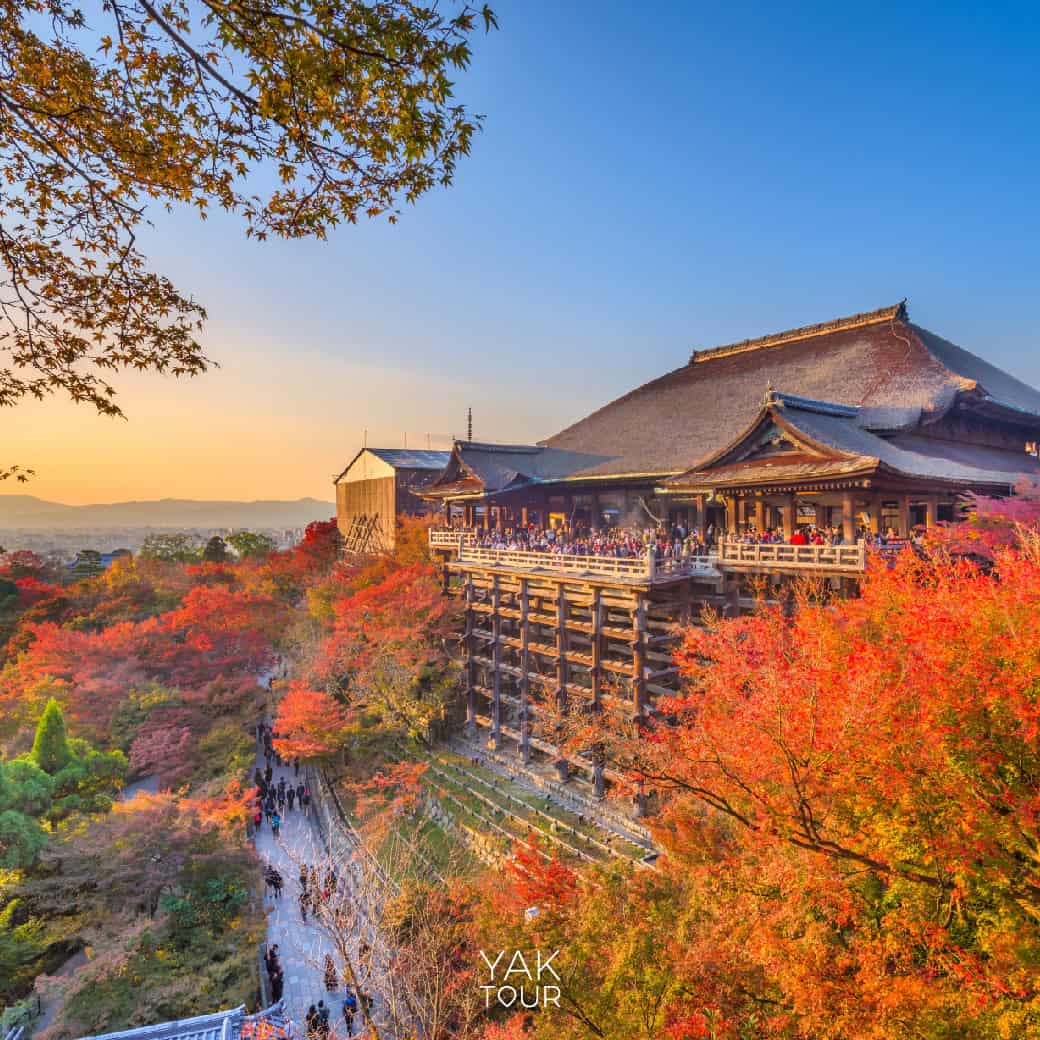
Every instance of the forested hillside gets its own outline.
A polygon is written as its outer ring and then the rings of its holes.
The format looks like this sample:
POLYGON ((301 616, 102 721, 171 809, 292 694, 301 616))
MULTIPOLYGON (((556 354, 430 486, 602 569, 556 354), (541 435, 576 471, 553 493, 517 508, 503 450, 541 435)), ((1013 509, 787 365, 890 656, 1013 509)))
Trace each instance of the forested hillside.
POLYGON ((622 778, 617 793, 651 790, 656 811, 649 823, 662 854, 650 869, 616 858, 568 859, 556 825, 516 838, 510 855, 489 869, 471 855, 438 806, 465 817, 465 795, 437 755, 437 739, 458 725, 457 607, 441 591, 420 524, 405 525, 394 556, 350 561, 340 556, 333 524, 314 524, 298 547, 227 562, 118 561, 102 576, 62 586, 28 553, 3 557, 0 590, 5 646, 0 691, 4 759, 0 773, 0 998, 11 1004, 36 989, 56 1012, 43 1036, 55 1040, 257 1001, 256 950, 263 933, 257 862, 246 835, 258 718, 271 717, 279 752, 319 768, 394 888, 381 907, 380 929, 393 949, 391 979, 409 991, 408 1029, 374 1031, 379 1040, 551 1040, 614 1038, 1005 1040, 1040 1036, 1040 547, 1035 499, 1029 493, 1009 505, 981 501, 976 519, 893 563, 873 562, 860 599, 830 602, 806 585, 795 608, 724 621, 708 617, 687 631, 678 657, 684 688, 637 734, 628 719, 545 711, 576 749, 601 742, 622 778), (480 951, 556 959, 560 1007, 485 1003, 488 966, 480 951), (159 792, 121 797, 126 782, 157 781, 159 792), (260 680, 283 661, 290 672, 269 689, 260 680), (83 961, 73 973, 53 976, 77 952, 83 961))

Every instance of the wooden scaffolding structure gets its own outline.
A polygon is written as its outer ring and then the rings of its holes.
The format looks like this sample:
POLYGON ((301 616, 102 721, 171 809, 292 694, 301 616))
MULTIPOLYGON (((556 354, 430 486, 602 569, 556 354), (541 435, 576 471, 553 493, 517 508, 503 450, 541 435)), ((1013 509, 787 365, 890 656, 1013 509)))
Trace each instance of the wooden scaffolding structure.
POLYGON ((551 757, 563 779, 577 772, 590 780, 597 795, 601 796, 611 772, 594 747, 583 754, 563 755, 553 735, 553 717, 557 709, 625 712, 634 720, 645 717, 654 697, 676 692, 678 677, 672 654, 678 635, 678 623, 690 619, 692 610, 707 602, 722 603, 719 585, 688 577, 662 582, 639 582, 557 573, 527 572, 457 559, 445 562, 445 588, 465 600, 464 667, 467 725, 471 732, 483 727, 493 748, 511 747, 524 763, 535 753, 551 757))

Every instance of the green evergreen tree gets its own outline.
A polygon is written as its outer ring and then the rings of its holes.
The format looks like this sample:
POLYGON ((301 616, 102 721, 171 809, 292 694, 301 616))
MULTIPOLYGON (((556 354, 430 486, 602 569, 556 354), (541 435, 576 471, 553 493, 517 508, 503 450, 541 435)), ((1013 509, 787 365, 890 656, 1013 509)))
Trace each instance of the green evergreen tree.
POLYGON ((246 530, 233 532, 227 540, 239 557, 243 559, 251 557, 261 559, 266 558, 269 554, 277 549, 277 544, 274 539, 267 535, 246 530))
POLYGON ((31 756, 38 766, 47 773, 53 775, 68 765, 71 757, 64 718, 61 708, 55 699, 50 698, 38 723, 32 749, 31 756))
POLYGON ((223 538, 217 535, 213 535, 206 544, 202 554, 202 558, 204 562, 222 563, 226 562, 228 557, 227 546, 223 538))

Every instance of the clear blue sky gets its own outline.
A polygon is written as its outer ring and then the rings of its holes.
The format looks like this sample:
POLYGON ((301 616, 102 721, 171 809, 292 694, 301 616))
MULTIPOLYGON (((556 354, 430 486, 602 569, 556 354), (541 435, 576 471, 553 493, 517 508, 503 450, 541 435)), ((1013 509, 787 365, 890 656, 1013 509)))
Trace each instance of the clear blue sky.
MULTIPOLYGON (((476 436, 495 440, 542 438, 624 391, 683 362, 692 349, 893 303, 908 295, 912 318, 1040 386, 1040 215, 1040 5, 907 5, 498 2, 499 32, 477 38, 475 65, 461 79, 462 95, 487 121, 453 188, 427 197, 392 226, 379 222, 336 230, 328 242, 250 243, 233 220, 160 216, 148 247, 158 264, 209 307, 206 343, 223 370, 186 386, 151 377, 127 384, 128 426, 48 403, 22 415, 54 419, 52 441, 23 439, 17 462, 47 461, 34 491, 75 502, 168 493, 236 497, 330 495, 329 478, 353 453, 367 427, 370 443, 414 443, 425 434, 463 434, 465 407, 473 404, 476 436), (56 452, 60 439, 93 453, 90 464, 64 467, 56 452)), ((0 432, 18 442, 11 416, 0 432)))

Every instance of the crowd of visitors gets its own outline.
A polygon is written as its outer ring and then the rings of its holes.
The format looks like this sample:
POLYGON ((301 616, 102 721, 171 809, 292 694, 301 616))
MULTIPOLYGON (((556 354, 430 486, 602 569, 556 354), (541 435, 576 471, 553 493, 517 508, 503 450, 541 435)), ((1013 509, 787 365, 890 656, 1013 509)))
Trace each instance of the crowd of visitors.
MULTIPOLYGON (((807 527, 799 526, 790 537, 789 544, 800 545, 840 545, 843 541, 841 528, 807 527)), ((767 529, 760 531, 752 528, 735 535, 730 535, 730 540, 742 544, 776 544, 785 542, 784 531, 776 529, 767 529)))
MULTIPOLYGON (((322 876, 314 865, 301 864, 299 876, 300 890, 299 900, 302 920, 306 923, 309 911, 316 911, 321 905, 326 904, 336 895, 339 887, 339 878, 336 869, 330 865, 322 876)), ((335 989, 333 984, 329 989, 335 989)))
POLYGON ((582 526, 539 527, 534 525, 475 532, 476 546, 483 548, 542 552, 555 555, 595 556, 617 558, 644 558, 652 547, 657 559, 707 556, 714 542, 714 529, 710 528, 703 537, 698 531, 689 531, 680 523, 669 528, 663 525, 648 525, 644 527, 611 527, 593 531, 582 526))
MULTIPOLYGON (((687 529, 681 522, 669 526, 662 524, 639 527, 613 527, 590 530, 579 525, 550 527, 533 525, 473 531, 474 543, 478 548, 538 552, 559 555, 594 556, 620 558, 643 558, 652 547, 657 561, 669 558, 680 560, 708 556, 714 552, 719 535, 712 524, 703 532, 687 529)), ((728 541, 744 544, 771 544, 787 542, 794 545, 846 545, 841 526, 821 526, 800 524, 787 540, 781 528, 756 529, 752 527, 725 535, 728 541)), ((864 541, 874 549, 906 541, 891 528, 874 536, 867 528, 858 527, 855 542, 864 541)))
MULTIPOLYGON (((273 836, 278 839, 281 821, 286 813, 297 813, 297 825, 290 834, 292 845, 303 829, 309 830, 311 795, 298 759, 287 761, 277 753, 274 744, 277 735, 265 720, 256 724, 258 760, 254 773, 257 795, 253 816, 254 829, 259 832, 266 818, 271 827, 273 836)), ((354 1036, 355 1018, 359 1013, 372 1010, 376 1000, 360 986, 349 985, 346 973, 341 975, 331 954, 326 953, 319 969, 328 1000, 320 999, 309 1007, 305 1016, 305 1040, 328 1040, 354 1036), (331 1008, 342 1000, 343 1029, 334 1029, 330 1023, 331 1008)), ((309 927, 317 926, 341 932, 354 928, 349 878, 344 882, 333 864, 321 867, 303 861, 298 871, 300 921, 307 926, 309 917, 316 918, 309 927)), ((283 999, 285 980, 277 944, 272 944, 263 955, 273 1003, 283 999)), ((280 900, 287 880, 272 863, 265 863, 262 873, 268 897, 280 900)), ((359 944, 357 966, 368 978, 372 950, 363 939, 359 944)), ((290 1039, 297 1034, 290 1028, 290 1039)))
MULTIPOLYGON (((834 546, 846 544, 841 528, 833 526, 799 525, 787 540, 782 530, 772 529, 761 531, 750 529, 735 535, 728 536, 729 540, 743 544, 766 544, 785 543, 795 545, 830 545, 834 546)), ((871 548, 883 548, 890 545, 918 541, 922 532, 916 528, 908 539, 897 534, 894 528, 890 527, 875 535, 868 529, 861 526, 857 531, 856 542, 864 541, 871 548)))
POLYGON ((279 838, 281 824, 286 812, 299 811, 309 818, 311 798, 309 788, 299 777, 300 761, 296 758, 292 763, 296 783, 282 775, 275 784, 273 777, 274 765, 281 767, 287 765, 273 748, 273 732, 270 726, 262 722, 257 724, 257 740, 263 751, 266 765, 263 771, 257 766, 254 773, 254 781, 257 791, 252 817, 255 830, 260 831, 265 817, 275 838, 279 838))

